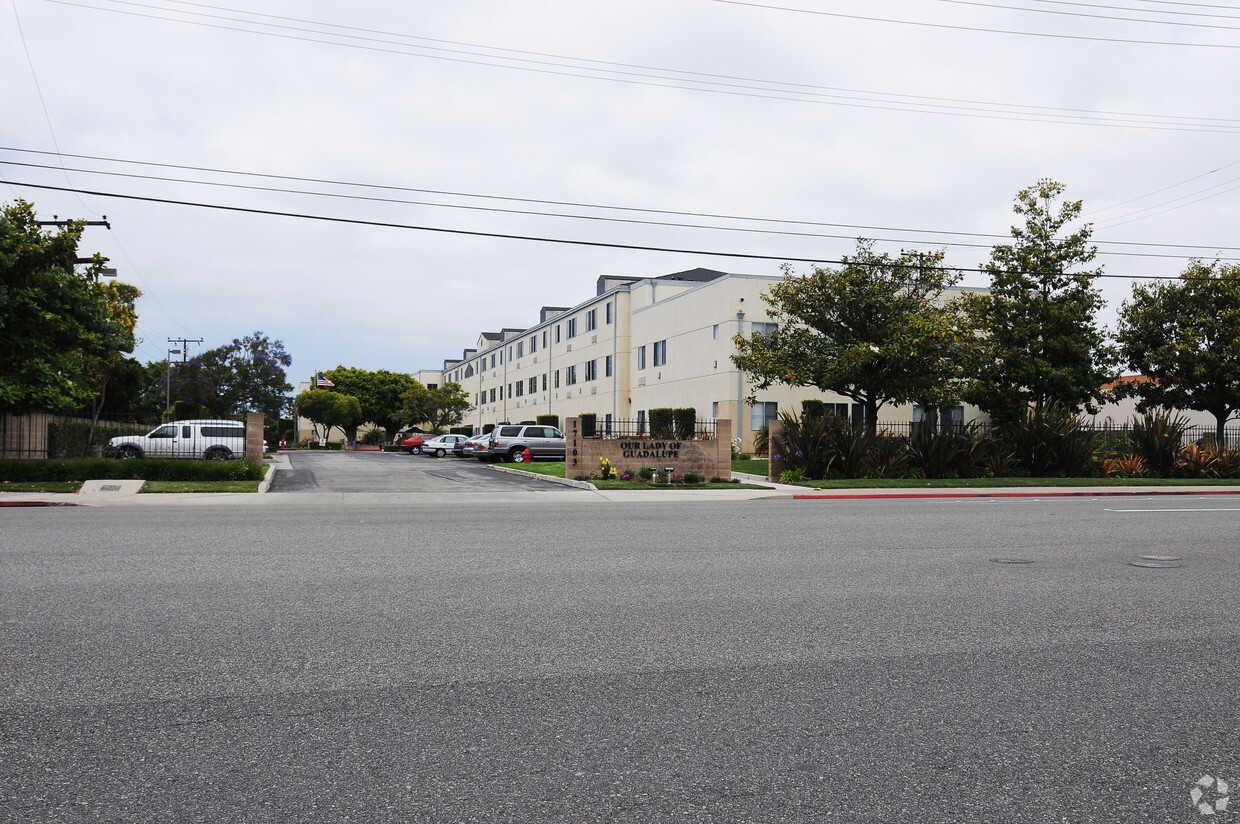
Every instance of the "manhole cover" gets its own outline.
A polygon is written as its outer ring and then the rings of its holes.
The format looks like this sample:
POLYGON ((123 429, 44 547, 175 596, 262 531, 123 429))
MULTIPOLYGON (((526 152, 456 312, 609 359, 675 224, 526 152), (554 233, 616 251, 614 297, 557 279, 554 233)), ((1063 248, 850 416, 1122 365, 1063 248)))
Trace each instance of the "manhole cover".
POLYGON ((1164 560, 1143 559, 1130 562, 1135 567, 1156 569, 1173 568, 1178 568, 1184 565, 1177 560, 1164 560))
POLYGON ((990 562, 1001 564, 1032 564, 1033 560, 1031 559, 1015 558, 992 558, 990 562))
POLYGON ((1147 561, 1161 561, 1163 562, 1178 561, 1182 560, 1182 556, 1160 555, 1142 555, 1139 559, 1147 561))

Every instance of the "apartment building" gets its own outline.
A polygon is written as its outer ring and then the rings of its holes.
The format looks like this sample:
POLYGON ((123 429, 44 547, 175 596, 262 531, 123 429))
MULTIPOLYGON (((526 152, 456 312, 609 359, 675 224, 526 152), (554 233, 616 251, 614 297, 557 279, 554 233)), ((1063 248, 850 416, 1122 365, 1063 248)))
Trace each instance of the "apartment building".
MULTIPOLYGON (((544 306, 533 326, 480 333, 473 346, 464 350, 461 358, 444 361, 441 380, 461 384, 473 404, 463 423, 479 431, 488 423, 532 421, 540 414, 556 414, 562 423, 567 417, 594 412, 601 427, 613 421, 644 421, 650 409, 665 407, 694 407, 699 419, 729 418, 746 451, 752 450, 754 433, 782 410, 799 410, 803 398, 821 399, 855 415, 851 400, 810 388, 775 386, 757 392, 755 404, 746 401, 755 388, 752 379, 732 363, 735 335, 774 329, 761 296, 780 278, 695 269, 651 278, 600 276, 594 297, 571 307, 544 306)), ((883 409, 882 421, 912 420, 917 411, 910 407, 883 409)))

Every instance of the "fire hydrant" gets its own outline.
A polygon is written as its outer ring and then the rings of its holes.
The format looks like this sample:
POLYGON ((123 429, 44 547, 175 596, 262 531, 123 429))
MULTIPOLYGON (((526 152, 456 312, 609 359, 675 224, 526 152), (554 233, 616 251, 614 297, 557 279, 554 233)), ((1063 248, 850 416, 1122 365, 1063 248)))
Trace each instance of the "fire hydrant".
POLYGON ((527 448, 523 450, 522 454, 523 464, 531 464, 531 455, 530 450, 527 448))
POLYGON ((280 442, 280 448, 285 450, 286 446, 286 439, 281 439, 280 442))

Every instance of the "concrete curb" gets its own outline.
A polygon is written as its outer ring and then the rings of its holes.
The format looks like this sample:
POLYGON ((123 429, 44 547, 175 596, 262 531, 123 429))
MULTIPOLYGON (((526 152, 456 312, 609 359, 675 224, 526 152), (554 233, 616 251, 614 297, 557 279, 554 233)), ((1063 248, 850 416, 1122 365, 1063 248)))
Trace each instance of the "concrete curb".
POLYGON ((1008 498, 1099 497, 1148 497, 1240 495, 1240 490, 1215 490, 1134 488, 1126 490, 1108 489, 1073 488, 1069 489, 1048 489, 1025 491, 988 491, 959 489, 930 492, 895 490, 888 492, 878 492, 871 490, 828 492, 804 492, 791 496, 797 500, 844 500, 929 499, 1008 498))
POLYGON ((550 476, 512 468, 489 465, 489 468, 495 471, 522 477, 544 480, 557 484, 590 491, 598 491, 597 487, 588 482, 554 476, 550 476))
POLYGON ((268 492, 272 484, 277 469, 275 465, 271 464, 268 468, 263 480, 260 484, 257 490, 257 493, 262 494, 268 492))

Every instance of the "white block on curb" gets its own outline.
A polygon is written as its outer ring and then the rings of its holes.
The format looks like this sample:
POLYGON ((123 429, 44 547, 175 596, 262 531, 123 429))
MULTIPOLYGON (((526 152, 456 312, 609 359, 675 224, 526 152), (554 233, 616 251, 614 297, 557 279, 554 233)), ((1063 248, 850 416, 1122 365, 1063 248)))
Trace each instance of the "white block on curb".
POLYGON ((79 495, 95 497, 125 497, 135 495, 142 489, 146 482, 145 480, 90 480, 84 482, 78 492, 79 495))

